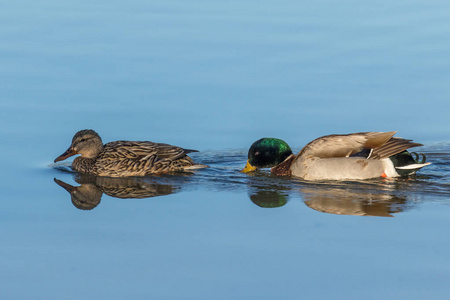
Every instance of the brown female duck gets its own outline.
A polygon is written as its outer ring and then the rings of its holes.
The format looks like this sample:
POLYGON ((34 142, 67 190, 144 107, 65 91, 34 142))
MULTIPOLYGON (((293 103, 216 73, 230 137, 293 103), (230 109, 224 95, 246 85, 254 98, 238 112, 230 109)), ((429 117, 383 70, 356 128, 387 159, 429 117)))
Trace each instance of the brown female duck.
POLYGON ((175 146, 147 141, 117 141, 108 143, 104 145, 99 135, 93 130, 88 129, 77 132, 73 137, 71 146, 61 155, 55 159, 56 163, 76 154, 82 155, 75 158, 72 164, 72 168, 76 171, 81 173, 112 177, 143 176, 153 174, 173 172, 182 172, 207 167, 206 165, 197 164, 186 154, 198 151, 194 150, 185 149, 175 146))

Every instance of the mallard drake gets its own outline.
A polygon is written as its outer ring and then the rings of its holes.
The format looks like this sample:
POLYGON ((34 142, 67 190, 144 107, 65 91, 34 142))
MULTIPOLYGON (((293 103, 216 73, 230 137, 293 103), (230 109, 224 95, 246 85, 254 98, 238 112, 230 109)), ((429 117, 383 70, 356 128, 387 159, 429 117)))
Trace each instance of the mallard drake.
POLYGON ((271 168, 271 172, 277 175, 292 176, 299 177, 305 180, 357 180, 381 177, 395 177, 414 174, 421 168, 430 164, 425 162, 425 155, 420 162, 417 154, 405 151, 410 148, 423 145, 407 139, 393 137, 396 132, 366 132, 338 135, 329 135, 318 138, 308 144, 295 156, 288 144, 282 140, 273 138, 263 138, 253 143, 249 150, 247 164, 242 172, 246 173, 261 168, 271 168))
POLYGON ((189 153, 198 151, 196 150, 185 149, 175 146, 147 141, 117 141, 108 143, 103 145, 101 138, 94 130, 87 129, 77 132, 73 137, 71 145, 64 153, 56 158, 55 162, 61 161, 76 154, 81 154, 81 156, 75 158, 72 164, 72 168, 76 171, 81 173, 112 177, 143 176, 154 174, 172 172, 183 172, 208 166, 194 163, 191 158, 186 155, 189 153))

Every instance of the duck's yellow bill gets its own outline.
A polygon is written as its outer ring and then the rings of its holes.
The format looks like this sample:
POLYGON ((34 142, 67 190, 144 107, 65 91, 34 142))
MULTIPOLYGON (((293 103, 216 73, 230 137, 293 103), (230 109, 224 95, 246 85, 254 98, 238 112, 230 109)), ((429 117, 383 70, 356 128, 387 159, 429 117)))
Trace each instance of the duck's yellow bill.
POLYGON ((243 167, 245 168, 241 170, 241 172, 246 173, 251 172, 256 170, 257 168, 251 165, 247 159, 247 163, 245 167, 243 167))

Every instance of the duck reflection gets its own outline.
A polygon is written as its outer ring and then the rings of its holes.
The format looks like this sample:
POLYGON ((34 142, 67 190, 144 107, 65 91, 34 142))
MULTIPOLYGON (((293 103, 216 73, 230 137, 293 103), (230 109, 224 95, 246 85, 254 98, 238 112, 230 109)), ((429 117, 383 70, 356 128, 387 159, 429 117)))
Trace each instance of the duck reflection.
POLYGON ((249 191, 249 197, 252 202, 256 205, 260 207, 267 208, 274 208, 284 206, 288 201, 288 193, 284 191, 280 191, 268 188, 262 189, 256 189, 249 191))
POLYGON ((306 206, 317 211, 332 214, 344 215, 367 216, 392 217, 394 214, 402 212, 410 208, 414 204, 396 191, 405 190, 405 182, 400 180, 392 182, 376 181, 352 182, 330 183, 315 183, 313 184, 301 181, 285 180, 281 178, 273 178, 269 176, 254 176, 247 184, 249 197, 252 202, 259 207, 270 208, 282 207, 288 203, 290 197, 298 197, 299 193, 306 206))
POLYGON ((124 199, 137 199, 154 197, 172 194, 178 191, 179 187, 173 185, 168 183, 163 183, 147 178, 115 178, 101 177, 90 175, 77 175, 74 180, 81 186, 74 186, 55 178, 54 181, 60 186, 70 193, 72 202, 75 207, 82 210, 90 210, 96 207, 100 203, 102 195, 105 194, 112 197, 124 199))
POLYGON ((393 195, 388 193, 381 193, 369 192, 332 188, 327 189, 307 188, 303 188, 301 191, 304 202, 307 206, 317 211, 332 214, 345 215, 368 216, 391 217, 396 213, 402 212, 408 208, 409 204, 405 197, 393 195))
POLYGON ((271 175, 261 176, 262 177, 257 176, 251 177, 248 183, 248 195, 251 201, 256 205, 263 208, 274 208, 281 207, 287 204, 289 200, 289 192, 293 186, 289 182, 280 178, 271 178, 271 175), (267 184, 270 179, 271 183, 267 184))

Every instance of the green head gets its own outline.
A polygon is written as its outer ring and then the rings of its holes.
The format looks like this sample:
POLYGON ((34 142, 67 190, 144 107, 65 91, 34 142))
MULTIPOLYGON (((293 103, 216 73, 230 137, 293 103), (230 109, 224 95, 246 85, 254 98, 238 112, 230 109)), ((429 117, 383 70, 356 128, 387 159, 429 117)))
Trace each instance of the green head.
POLYGON ((248 160, 247 165, 242 171, 246 173, 254 170, 257 168, 270 168, 275 166, 279 164, 292 154, 292 150, 287 143, 280 139, 272 138, 262 138, 253 143, 249 150, 248 155, 248 160))

